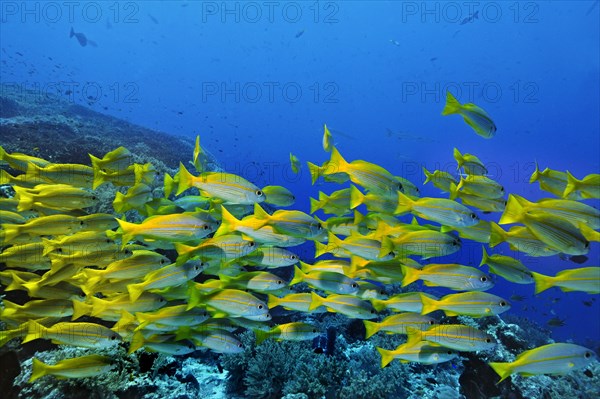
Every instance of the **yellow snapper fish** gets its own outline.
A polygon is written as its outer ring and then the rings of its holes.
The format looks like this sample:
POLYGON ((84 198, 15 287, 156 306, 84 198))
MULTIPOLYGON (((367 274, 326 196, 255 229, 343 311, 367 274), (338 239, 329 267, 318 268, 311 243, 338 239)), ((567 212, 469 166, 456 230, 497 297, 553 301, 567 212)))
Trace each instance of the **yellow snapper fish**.
POLYGON ((87 208, 96 204, 97 200, 96 195, 88 191, 65 184, 40 184, 31 189, 14 187, 16 194, 15 198, 19 200, 18 211, 26 211, 38 207, 42 207, 65 211, 87 208))
POLYGON ((324 132, 322 140, 322 145, 323 149, 327 152, 331 152, 333 148, 334 144, 333 142, 333 138, 329 130, 326 125, 325 123, 324 125, 324 132))
POLYGON ((192 333, 191 338, 196 344, 209 349, 217 353, 224 353, 229 354, 242 353, 244 350, 243 344, 232 334, 225 331, 217 330, 204 330, 192 333))
POLYGON ((127 286, 131 302, 135 301, 141 296, 143 292, 149 290, 176 286, 184 284, 194 278, 204 270, 205 266, 201 261, 193 260, 182 265, 172 264, 151 272, 146 275, 141 283, 131 284, 127 286))
POLYGON ((43 254, 44 256, 52 252, 60 252, 71 253, 91 247, 96 248, 107 247, 115 249, 116 243, 108 238, 105 231, 80 231, 73 234, 61 236, 54 238, 42 238, 43 254))
POLYGON ((61 184, 84 188, 92 188, 92 184, 94 179, 94 171, 92 167, 76 164, 48 164, 42 167, 33 163, 29 163, 26 175, 34 179, 43 179, 48 183, 61 184))
POLYGON ((373 335, 380 331, 384 331, 390 334, 406 334, 408 327, 418 328, 416 329, 426 330, 436 323, 435 320, 430 317, 409 312, 405 313, 400 313, 389 316, 380 322, 374 322, 367 320, 363 320, 366 332, 365 339, 367 339, 373 335))
POLYGON ((369 319, 376 318, 377 314, 371 303, 351 295, 343 295, 337 294, 329 295, 325 298, 319 296, 313 291, 311 294, 311 303, 309 309, 311 312, 321 306, 325 306, 328 311, 342 314, 350 318, 357 319, 369 319))
POLYGON ((262 190, 265 196, 265 201, 263 202, 281 207, 285 207, 293 205, 295 201, 295 197, 292 192, 284 187, 280 186, 274 186, 270 185, 262 188, 262 190))
POLYGON ((294 268, 295 271, 294 276, 289 285, 290 286, 303 282, 314 288, 323 290, 324 291, 337 294, 353 294, 359 291, 359 287, 356 281, 342 274, 326 271, 312 271, 308 273, 304 273, 301 269, 296 266, 294 268))
POLYGON ((462 116, 464 121, 480 136, 488 139, 495 136, 497 128, 495 124, 487 112, 473 103, 460 104, 460 102, 447 90, 446 99, 446 103, 441 115, 445 115, 458 114, 462 116))
POLYGON ((196 136, 195 147, 194 147, 192 163, 198 173, 201 173, 208 170, 212 161, 204 149, 200 146, 200 136, 196 136))
POLYGON ((582 199, 578 192, 572 192, 566 196, 563 195, 568 183, 568 178, 567 173, 547 168, 540 172, 537 162, 536 161, 535 169, 530 178, 529 183, 538 182, 540 189, 551 193, 558 197, 573 200, 578 200, 582 199))
POLYGON ((455 351, 438 344, 427 341, 418 341, 410 344, 406 343, 399 346, 394 350, 388 350, 378 347, 376 348, 382 357, 381 364, 382 369, 395 359, 403 363, 414 362, 429 365, 443 363, 455 359, 459 354, 455 351))
POLYGON ((509 231, 504 231, 499 225, 494 222, 490 222, 490 236, 489 243, 490 247, 494 247, 503 242, 508 242, 511 250, 523 252, 531 256, 539 257, 544 256, 552 256, 558 254, 559 251, 550 247, 533 235, 527 227, 523 226, 512 226, 509 231))
POLYGON ((470 209, 452 200, 435 198, 421 198, 415 201, 400 192, 398 194, 398 203, 394 214, 403 214, 408 212, 427 220, 437 222, 443 225, 458 227, 473 226, 479 222, 478 216, 470 209))
POLYGON ((460 199, 463 205, 469 206, 477 208, 485 213, 496 212, 503 212, 505 208, 507 201, 502 198, 494 198, 492 199, 479 196, 480 195, 469 194, 463 191, 459 191, 457 186, 451 183, 450 192, 450 199, 455 200, 456 198, 460 199))
POLYGON ((501 377, 500 382, 512 375, 516 373, 525 376, 530 376, 543 374, 564 375, 572 371, 581 369, 586 367, 593 362, 597 360, 596 354, 591 350, 578 345, 567 343, 553 343, 522 352, 513 362, 493 362, 489 363, 493 370, 501 377))
POLYGON ((426 177, 426 178, 423 184, 430 182, 437 188, 444 192, 450 192, 450 184, 458 184, 456 178, 449 173, 444 171, 436 170, 433 172, 428 171, 424 166, 423 171, 426 177))
POLYGON ((536 202, 532 202, 516 194, 511 194, 512 197, 517 200, 522 207, 524 212, 544 212, 563 219, 572 223, 577 226, 579 223, 583 223, 594 229, 600 228, 600 211, 592 206, 577 201, 558 199, 552 199, 548 198, 539 200, 536 202))
POLYGON ((88 154, 91 160, 92 166, 94 169, 101 170, 118 171, 126 169, 133 163, 133 156, 129 150, 121 146, 112 151, 105 154, 101 159, 92 155, 93 154, 88 154))
POLYGON ((263 268, 276 268, 290 266, 298 263, 299 257, 295 254, 283 248, 275 247, 260 247, 242 258, 241 261, 253 266, 263 268))
POLYGON ((407 344, 413 344, 422 340, 433 342, 448 348, 459 351, 468 352, 486 350, 492 349, 497 343, 492 336, 486 333, 472 327, 458 324, 443 324, 436 325, 424 331, 410 327, 407 328, 408 339, 407 344))
POLYGON ((46 165, 50 164, 50 162, 40 158, 31 156, 25 154, 19 153, 7 153, 5 149, 0 145, 0 163, 8 164, 11 168, 25 172, 27 171, 30 164, 34 164, 42 167, 46 165))
POLYGON ((203 196, 213 197, 220 200, 225 203, 234 204, 243 204, 250 205, 265 201, 266 197, 264 193, 256 186, 240 176, 223 172, 204 172, 197 177, 188 172, 184 165, 180 162, 179 179, 179 183, 177 195, 192 187, 198 188, 203 196))
POLYGON ((492 288, 494 284, 490 276, 473 267, 456 264, 429 264, 420 269, 416 269, 402 265, 401 267, 404 274, 404 278, 401 283, 403 287, 418 280, 423 280, 426 286, 440 286, 459 291, 473 290, 474 291, 484 291, 492 288))
POLYGON ((508 256, 497 254, 493 254, 490 257, 484 247, 482 247, 483 251, 482 259, 480 263, 480 267, 486 264, 489 266, 489 272, 496 274, 514 283, 521 284, 530 284, 534 282, 531 271, 518 260, 508 256))
POLYGON ((205 260, 217 260, 224 263, 243 257, 256 250, 256 244, 252 241, 246 240, 241 236, 233 234, 205 239, 202 243, 196 246, 190 246, 178 243, 174 245, 179 255, 176 262, 180 264, 193 257, 199 257, 205 260))
POLYGON ((299 211, 276 210, 271 216, 259 205, 255 203, 254 212, 254 217, 259 221, 255 227, 255 230, 267 225, 271 226, 277 232, 281 234, 287 234, 297 238, 311 239, 321 234, 323 229, 318 221, 306 213, 299 211))
POLYGON ((117 333, 101 325, 93 323, 86 323, 60 322, 50 327, 46 327, 33 320, 29 321, 29 328, 27 336, 24 338, 23 343, 29 342, 38 339, 48 339, 57 344, 68 345, 90 348, 104 348, 116 345, 122 340, 121 336, 117 333))
POLYGON ((535 237, 555 250, 571 255, 585 255, 589 250, 589 241, 587 241, 578 228, 569 222, 550 214, 543 212, 526 212, 522 205, 514 196, 510 195, 508 201, 506 208, 499 221, 499 224, 505 224, 522 222, 530 231, 535 237))
POLYGON ((440 256, 449 255, 460 250, 461 246, 461 242, 459 238, 438 231, 430 230, 420 230, 407 233, 399 237, 391 239, 394 249, 394 254, 400 259, 404 259, 411 255, 416 255, 420 256, 424 259, 440 256))
POLYGON ((127 168, 114 171, 94 168, 94 178, 92 188, 95 189, 101 185, 108 182, 112 183, 115 186, 133 186, 140 183, 151 184, 160 174, 150 162, 145 164, 134 164, 127 167, 127 168))
POLYGON ((37 185, 47 183, 49 182, 39 176, 33 176, 26 174, 27 173, 14 176, 11 175, 6 171, 2 169, 0 172, 0 185, 8 184, 14 186, 26 188, 32 188, 37 185))
POLYGON ((319 307, 310 311, 309 312, 310 305, 311 307, 312 298, 310 293, 292 293, 280 298, 274 295, 270 294, 268 296, 268 305, 269 309, 279 306, 283 307, 284 309, 302 312, 307 313, 313 313, 324 312, 327 310, 322 307, 319 307))
POLYGON ((144 206, 146 203, 152 200, 152 189, 144 183, 138 183, 128 189, 126 193, 116 192, 115 198, 113 202, 113 208, 118 213, 123 213, 130 210, 135 209, 143 212, 144 206))
POLYGON ((354 209, 359 206, 364 204, 369 212, 382 213, 392 215, 398 204, 398 199, 390 195, 388 196, 383 196, 374 192, 364 194, 353 185, 350 189, 350 209, 354 209))
POLYGON ((372 260, 381 260, 383 261, 393 259, 395 255, 391 241, 388 239, 382 242, 377 240, 371 239, 358 235, 352 235, 342 240, 331 233, 329 233, 327 246, 315 240, 315 258, 320 257, 321 255, 329 253, 336 257, 341 257, 358 256, 365 259, 372 260))
POLYGON ((406 312, 421 313, 423 308, 422 305, 422 296, 426 296, 432 299, 438 299, 434 296, 426 293, 418 292, 409 292, 395 295, 385 300, 376 299, 372 299, 371 302, 374 308, 378 311, 383 311, 385 308, 395 312, 406 312))
POLYGON ((567 184, 562 195, 563 198, 567 198, 574 193, 584 199, 600 199, 600 174, 589 174, 580 180, 574 177, 571 173, 567 172, 567 184))
POLYGON ((68 359, 62 360, 53 365, 46 364, 36 358, 33 358, 32 365, 32 371, 31 376, 28 382, 32 383, 43 376, 52 375, 58 378, 77 378, 92 377, 109 371, 113 366, 111 357, 94 354, 68 359))
POLYGON ((468 175, 485 175, 489 172, 483 163, 477 156, 470 154, 461 154, 457 148, 454 148, 453 153, 454 159, 457 161, 458 169, 463 168, 465 173, 468 175))
POLYGON ((533 278, 535 282, 535 293, 537 294, 552 287, 559 287, 563 292, 578 291, 582 291, 592 294, 596 294, 600 293, 600 267, 583 267, 585 268, 570 269, 559 271, 555 277, 543 275, 539 273, 532 272, 533 278))
POLYGON ((280 277, 270 272, 257 271, 255 272, 246 272, 234 277, 228 276, 223 274, 219 275, 219 279, 222 283, 222 288, 233 288, 242 289, 264 293, 279 290, 287 286, 287 282, 280 277))
POLYGON ((195 288, 190 288, 190 299, 188 305, 188 310, 200 304, 214 310, 215 311, 211 311, 211 316, 216 318, 229 317, 240 317, 263 316, 268 315, 268 308, 266 304, 251 294, 242 290, 232 289, 219 289, 214 292, 207 294, 203 294, 195 288))
POLYGON ((16 304, 7 300, 3 300, 4 309, 0 309, 0 320, 9 319, 9 320, 16 319, 42 317, 50 316, 57 317, 64 317, 71 316, 73 311, 71 301, 63 299, 46 299, 42 300, 33 300, 29 301, 23 305, 16 304))
POLYGON ((281 324, 276 326, 269 331, 255 330, 256 340, 256 344, 258 345, 266 339, 271 338, 280 341, 300 341, 311 340, 319 335, 319 330, 314 326, 310 324, 302 322, 290 322, 292 323, 281 324))
POLYGON ((179 214, 169 215, 158 215, 147 218, 140 224, 131 223, 120 219, 116 219, 122 231, 122 241, 123 245, 137 237, 154 240, 173 241, 196 241, 207 236, 216 230, 218 223, 211 215, 204 211, 198 212, 187 212, 179 214))
POLYGON ((292 171, 296 174, 297 174, 300 172, 301 166, 300 160, 296 156, 291 153, 290 153, 289 157, 292 171))
POLYGON ((437 300, 421 294, 421 300, 423 304, 421 314, 427 314, 439 310, 443 310, 446 316, 454 316, 463 315, 470 316, 475 318, 489 316, 498 315, 509 310, 511 306, 509 302, 502 298, 486 292, 471 291, 447 295, 437 300))
POLYGON ((458 191, 468 194, 489 199, 498 199, 503 197, 505 193, 504 187, 495 181, 486 176, 474 175, 468 175, 465 177, 461 177, 456 189, 458 191))
POLYGON ((331 153, 331 157, 328 163, 329 173, 346 173, 351 181, 371 192, 386 196, 390 196, 394 197, 396 192, 403 188, 401 183, 394 179, 392 174, 381 166, 362 160, 355 160, 349 163, 343 158, 337 149, 333 147, 331 153))
POLYGON ((347 214, 350 207, 350 188, 345 188, 347 189, 338 190, 329 195, 328 195, 319 190, 318 200, 310 197, 311 209, 310 214, 322 209, 325 213, 341 216, 347 214))
POLYGON ((51 215, 28 220, 25 224, 4 224, 0 225, 5 232, 5 242, 9 242, 15 237, 21 234, 29 234, 30 236, 53 235, 67 235, 79 231, 86 223, 73 216, 72 215, 57 215, 51 215))
POLYGON ((452 231, 456 231, 460 238, 471 240, 482 243, 489 243, 491 236, 491 226, 489 221, 479 219, 481 220, 475 225, 471 226, 457 227, 443 226, 439 229, 442 233, 446 233, 452 231))

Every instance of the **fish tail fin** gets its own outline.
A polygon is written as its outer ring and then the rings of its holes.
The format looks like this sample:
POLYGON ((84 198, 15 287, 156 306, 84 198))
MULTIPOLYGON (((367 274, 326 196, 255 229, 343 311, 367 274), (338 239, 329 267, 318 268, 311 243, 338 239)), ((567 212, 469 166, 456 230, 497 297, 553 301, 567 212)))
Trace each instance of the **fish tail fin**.
POLYGON ((422 332, 421 330, 417 328, 412 326, 408 326, 406 329, 407 335, 407 340, 406 344, 408 348, 409 347, 422 340, 422 332))
POLYGON ((414 201, 404 194, 402 192, 398 191, 397 193, 398 197, 398 203, 395 211, 394 212, 395 215, 402 214, 409 212, 410 212, 413 206, 415 201, 414 201))
POLYGON ((381 327, 379 323, 373 322, 366 320, 363 321, 366 330, 365 339, 367 339, 379 331, 381 327))
POLYGON ((315 258, 317 258, 326 253, 329 253, 329 245, 327 245, 315 240, 314 242, 315 244, 315 258))
POLYGON ((10 243, 11 240, 16 237, 20 234, 20 225, 16 224, 2 224, 0 225, 4 231, 4 244, 10 243))
POLYGON ((364 203, 365 196, 356 186, 352 185, 350 189, 350 209, 353 209, 364 203))
POLYGON ((93 180, 92 189, 94 190, 98 187, 106 182, 107 182, 105 173, 103 173, 102 169, 96 165, 97 166, 93 166, 93 170, 94 176, 93 180))
POLYGON ((199 156, 203 151, 202 147, 200 145, 200 137, 201 136, 197 135, 193 154, 193 160, 192 162, 195 168, 198 173, 202 173, 204 170, 201 160, 199 156))
POLYGON ((500 218, 498 222, 499 225, 516 223, 522 220, 523 210, 523 206, 514 195, 510 194, 504 211, 500 218))
POLYGON ((47 374, 48 366, 46 364, 34 357, 32 361, 32 371, 31 376, 28 382, 31 383, 47 374))
POLYGON ((116 218, 118 219, 116 219, 122 231, 121 242, 122 240, 122 248, 130 241, 134 239, 137 227, 137 225, 133 223, 128 222, 124 220, 116 218))
POLYGON ((529 183, 531 184, 539 180, 539 179, 541 172, 539 168, 537 161, 535 161, 535 169, 530 178, 529 183))
POLYGON ((450 91, 447 91, 446 96, 446 101, 445 106, 442 112, 442 115, 447 115, 456 114, 460 112, 462 107, 458 100, 454 97, 450 91))
POLYGON ((3 147, 4 146, 0 146, 0 161, 5 162, 7 161, 8 155, 6 151, 3 147))
POLYGON ((73 312, 71 320, 73 321, 76 320, 81 317, 89 314, 90 312, 90 305, 83 302, 77 300, 73 300, 72 302, 73 306, 73 312))
MULTIPOLYGON (((38 283, 39 280, 35 280, 37 281, 25 282, 21 283, 21 287, 27 290, 28 293, 30 297, 35 297, 41 287, 38 283)), ((13 279, 13 283, 11 285, 15 283, 17 281, 13 279)), ((8 286, 7 289, 8 291, 8 286)))
POLYGON ((1 171, 0 169, 0 184, 4 185, 5 184, 11 184, 11 181, 15 178, 9 174, 6 170, 2 169, 1 171))
POLYGON ((95 169, 101 169, 101 162, 102 160, 100 158, 96 157, 91 154, 87 153, 90 158, 92 166, 95 169))
POLYGON ((489 243, 490 247, 494 247, 499 244, 506 241, 507 235, 507 234, 499 225, 494 222, 490 222, 490 239, 489 243))
POLYGON ((10 273, 12 280, 10 284, 5 288, 5 291, 20 290, 22 290, 28 283, 13 272, 10 272, 10 273))
POLYGON ((280 305, 281 302, 279 297, 276 296, 271 294, 268 294, 268 308, 270 309, 280 305))
POLYGON ((600 232, 597 231, 588 225, 582 222, 581 221, 578 225, 579 228, 581 233, 587 241, 593 242, 600 242, 600 232))
POLYGON ((270 334, 267 332, 262 330, 256 329, 254 329, 256 345, 258 345, 268 338, 269 338, 270 334))
POLYGON ((325 299, 318 295, 313 291, 311 291, 311 302, 308 309, 309 311, 313 311, 324 304, 323 300, 325 299))
POLYGON ((117 191, 113 203, 113 209, 118 213, 123 213, 129 209, 128 203, 126 202, 126 198, 124 194, 120 192, 117 191))
POLYGON ((482 259, 479 265, 479 267, 480 267, 486 264, 489 260, 489 256, 485 248, 485 246, 482 246, 482 259))
POLYGON ((331 174, 335 173, 346 172, 348 169, 348 163, 341 155, 335 146, 332 147, 331 155, 330 159, 327 165, 327 174, 331 174))
MULTIPOLYGON (((392 254, 394 251, 394 245, 390 238, 386 236, 384 236, 381 241, 380 252, 379 250, 378 257, 381 258, 387 256, 388 254, 392 254)), ((394 253, 394 257, 396 257, 395 255, 394 253)))
MULTIPOLYGON (((44 326, 34 320, 30 320, 28 323, 28 330, 27 334, 21 343, 26 343, 38 339, 43 338, 48 329, 44 326)), ((4 301, 5 304, 8 301, 4 301)))
POLYGON ((193 186, 194 176, 186 169, 184 165, 180 161, 179 167, 179 171, 177 175, 178 177, 178 189, 175 195, 179 195, 185 191, 193 186))
POLYGON ((19 212, 30 210, 33 206, 34 202, 34 198, 33 194, 24 189, 15 186, 14 188, 17 194, 16 197, 19 201, 17 208, 19 212))
POLYGON ((91 303, 92 301, 90 312, 92 317, 97 317, 107 310, 108 306, 108 302, 96 297, 91 296, 91 303))
POLYGON ((382 359, 381 360, 381 368, 383 368, 387 366, 390 362, 394 360, 394 356, 393 351, 384 349, 380 347, 376 347, 377 350, 380 354, 382 359))
POLYGON ((374 309, 378 312, 380 312, 386 309, 386 302, 382 300, 378 299, 373 299, 372 298, 371 303, 374 309))
POLYGON ((425 185, 426 184, 431 181, 432 181, 434 175, 423 166, 422 169, 426 177, 426 178, 423 184, 425 185))
POLYGON ((531 272, 535 283, 535 293, 536 295, 554 286, 555 280, 555 278, 550 276, 543 275, 535 272, 531 272))
POLYGON ((318 200, 311 197, 310 198, 310 213, 312 214, 321 209, 322 207, 321 201, 318 200))
POLYGON ((497 384, 498 384, 511 375, 513 371, 512 363, 498 362, 490 362, 489 364, 492 369, 501 377, 497 384))
POLYGON ((233 215, 222 205, 221 208, 221 215, 222 217, 220 226, 214 234, 214 237, 216 237, 227 234, 231 232, 235 231, 240 221, 233 215))
POLYGON ((256 225, 254 229, 257 230, 263 227, 269 223, 271 219, 271 215, 264 210, 258 203, 254 203, 254 216, 260 223, 256 225))
POLYGON ((133 335, 128 352, 128 354, 131 354, 143 347, 145 342, 144 337, 141 331, 136 331, 133 335))
POLYGON ((449 198, 450 200, 454 200, 458 197, 459 189, 458 191, 458 186, 453 182, 451 182, 449 187, 450 193, 449 198))
POLYGON ((460 169, 464 163, 464 158, 463 156, 457 148, 454 148, 453 151, 453 156, 457 163, 457 169, 460 169))
POLYGON ((168 198, 171 194, 173 192, 175 181, 173 177, 169 174, 165 172, 163 188, 164 188, 164 198, 168 198))
POLYGON ((425 315, 437 310, 438 310, 438 303, 440 302, 423 294, 420 294, 420 299, 422 303, 422 308, 421 315, 425 315))
POLYGON ((145 285, 144 283, 139 283, 137 284, 131 284, 127 286, 128 291, 130 296, 130 302, 133 303, 141 296, 144 291, 145 285))
POLYGON ((401 268, 404 275, 401 286, 404 287, 416 281, 420 278, 419 270, 414 268, 402 265, 401 264, 401 268))
POLYGON ((314 185, 318 179, 322 174, 323 169, 314 163, 308 162, 307 163, 311 177, 311 184, 314 185))
POLYGON ((288 285, 290 286, 294 285, 303 281, 306 275, 298 266, 294 266, 294 276, 293 278, 288 285))
POLYGON ((568 171, 567 172, 567 184, 562 196, 564 198, 568 198, 570 194, 571 194, 577 190, 579 185, 581 181, 577 179, 568 171))

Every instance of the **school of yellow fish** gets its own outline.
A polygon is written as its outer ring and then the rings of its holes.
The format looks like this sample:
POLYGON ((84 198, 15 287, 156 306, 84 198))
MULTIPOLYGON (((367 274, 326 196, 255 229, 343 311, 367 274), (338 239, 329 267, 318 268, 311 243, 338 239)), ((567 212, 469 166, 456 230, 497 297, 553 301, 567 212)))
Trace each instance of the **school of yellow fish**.
MULTIPOLYGON (((3 299, 0 320, 9 327, 0 333, 0 346, 17 337, 24 343, 43 338, 58 344, 100 349, 127 340, 130 353, 140 349, 181 356, 203 347, 224 354, 244 351, 233 331, 242 328, 254 330, 257 340, 309 340, 321 334, 311 323, 295 322, 269 327, 269 309, 279 306, 297 312, 333 312, 364 321, 367 338, 379 332, 408 335, 407 342, 394 349, 378 348, 382 368, 393 360, 431 364, 452 360, 459 352, 487 350, 497 345, 493 337, 472 327, 458 324, 440 325, 428 314, 441 309, 447 316, 466 315, 477 318, 502 314, 511 308, 507 300, 486 292, 494 286, 490 272, 516 284, 535 284, 536 294, 551 287, 600 294, 600 267, 569 268, 552 277, 531 271, 516 258, 487 252, 504 241, 512 250, 539 257, 559 254, 586 255, 592 241, 600 242, 600 212, 581 200, 600 198, 600 174, 577 179, 568 172, 536 169, 530 180, 555 197, 532 202, 518 195, 506 193, 501 185, 488 177, 485 164, 474 155, 454 150, 459 179, 447 172, 424 170, 426 181, 448 194, 448 198, 421 197, 417 185, 365 160, 346 161, 334 145, 326 126, 322 146, 331 156, 322 166, 307 162, 313 184, 319 179, 338 184, 350 182, 350 186, 311 200, 311 212, 279 209, 269 213, 261 203, 279 208, 293 205, 295 198, 289 190, 279 186, 258 187, 238 175, 206 171, 207 156, 197 140, 191 165, 180 164, 178 174, 159 178, 152 164, 134 164, 129 150, 119 147, 100 158, 90 155, 91 165, 55 164, 39 158, 0 149, 0 163, 22 173, 14 176, 1 169, 0 184, 11 184, 15 197, 0 199, 0 283, 5 291, 24 290, 31 300, 21 305, 3 299), (459 252, 464 239, 482 243, 482 262, 489 270, 457 264, 428 263, 423 267, 418 261, 459 252), (427 286, 445 287, 457 292, 438 298, 424 292, 410 292, 386 298, 376 283, 408 285, 420 280, 427 286), (105 183, 119 187, 113 203, 115 214, 88 214, 85 210, 99 202, 94 190, 105 183), (329 253, 329 259, 307 265, 289 248, 314 240, 316 258, 329 253), (294 278, 289 282, 278 276, 278 268, 294 267, 294 278), (501 214, 497 223, 481 220, 476 212, 501 214), (124 220, 133 210, 143 217, 140 223, 124 220), (310 289, 295 293, 289 287, 304 282, 310 289), (393 313, 380 321, 373 321, 383 309, 393 313), (156 199, 153 192, 161 184, 165 196, 156 199), (324 220, 312 215, 319 210, 330 217, 324 220), (402 215, 413 215, 412 222, 401 222, 402 215), (95 321, 77 321, 85 315, 95 321), (513 224, 508 231, 499 226, 513 224)), ((524 352, 513 363, 490 363, 502 380, 511 375, 561 374, 586 366, 596 358, 592 350, 573 344, 555 343, 524 352)), ((48 365, 34 358, 31 382, 47 374, 71 378, 91 376, 110 369, 110 357, 89 355, 48 365)), ((293 171, 300 171, 300 160, 290 153, 293 171)))

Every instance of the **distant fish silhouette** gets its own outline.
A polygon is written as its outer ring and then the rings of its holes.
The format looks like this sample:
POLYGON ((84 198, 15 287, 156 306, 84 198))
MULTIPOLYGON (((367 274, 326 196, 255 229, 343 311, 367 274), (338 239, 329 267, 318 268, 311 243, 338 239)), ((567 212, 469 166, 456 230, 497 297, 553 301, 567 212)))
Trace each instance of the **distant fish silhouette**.
POLYGON ((81 46, 84 47, 88 45, 88 44, 93 47, 97 47, 97 43, 93 41, 88 39, 87 38, 83 33, 79 33, 75 32, 73 28, 71 26, 70 34, 69 38, 75 37, 81 46))
POLYGON ((302 31, 297 32, 295 36, 295 38, 298 38, 304 34, 304 30, 300 30, 302 31))
POLYGON ((478 19, 478 11, 475 12, 475 13, 463 19, 460 25, 463 25, 473 21, 476 19, 478 19))
POLYGON ((150 14, 148 14, 148 17, 154 22, 152 23, 159 24, 159 22, 155 17, 150 14))

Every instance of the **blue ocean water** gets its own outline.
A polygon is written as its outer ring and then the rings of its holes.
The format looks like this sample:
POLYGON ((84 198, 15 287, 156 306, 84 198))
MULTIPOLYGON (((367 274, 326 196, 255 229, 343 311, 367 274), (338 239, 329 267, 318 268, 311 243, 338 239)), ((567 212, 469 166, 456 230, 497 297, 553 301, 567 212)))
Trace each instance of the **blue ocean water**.
MULTIPOLYGON (((215 155, 226 170, 240 174, 258 185, 284 185, 296 194, 295 209, 309 211, 309 197, 339 188, 323 184, 312 187, 305 163, 299 176, 292 173, 289 164, 290 151, 304 161, 319 163, 329 158, 320 145, 324 122, 331 129, 337 147, 347 160, 362 159, 374 162, 422 186, 422 167, 454 171, 453 148, 479 156, 488 166, 492 177, 503 184, 507 191, 535 200, 547 196, 528 180, 537 162, 541 168, 568 170, 579 177, 600 171, 600 37, 598 1, 440 2, 436 1, 342 2, 192 2, 127 1, 121 2, 1 2, 1 57, 0 80, 16 90, 27 88, 60 95, 76 103, 156 130, 193 137, 199 134, 204 147, 215 155), (489 112, 499 129, 490 141, 477 136, 458 116, 441 117, 446 90, 452 91, 461 102, 474 102, 489 112), (86 46, 68 34, 71 29, 86 36, 86 46)), ((499 279, 492 292, 500 296, 523 295, 526 300, 514 303, 511 312, 545 324, 554 316, 565 320, 565 326, 552 328, 556 341, 600 339, 600 300, 584 305, 594 296, 581 293, 564 293, 555 288, 534 297, 533 286, 520 286, 499 279)), ((581 266, 558 257, 533 258, 512 252, 504 245, 493 250, 520 258, 530 269, 546 274, 581 266)), ((468 244, 459 254, 444 260, 479 265, 481 245, 468 244)), ((585 265, 599 266, 600 256, 596 242, 585 265)), ((430 185, 422 187, 422 196, 443 196, 430 185)), ((312 247, 307 247, 300 257, 312 261, 312 247)))

